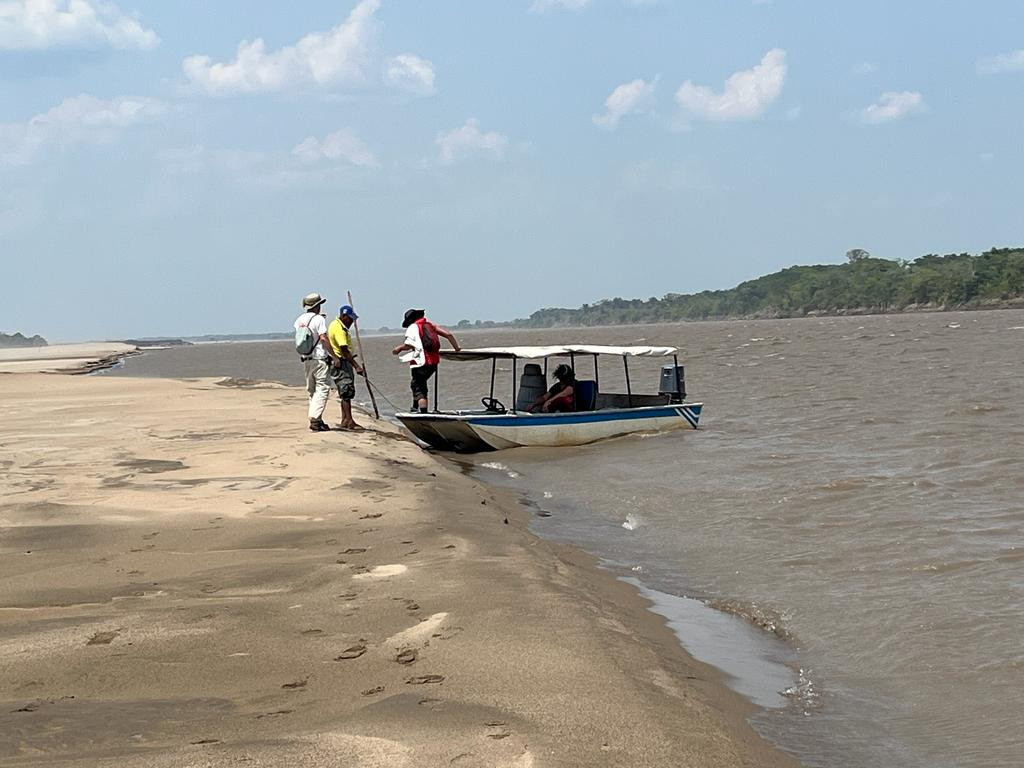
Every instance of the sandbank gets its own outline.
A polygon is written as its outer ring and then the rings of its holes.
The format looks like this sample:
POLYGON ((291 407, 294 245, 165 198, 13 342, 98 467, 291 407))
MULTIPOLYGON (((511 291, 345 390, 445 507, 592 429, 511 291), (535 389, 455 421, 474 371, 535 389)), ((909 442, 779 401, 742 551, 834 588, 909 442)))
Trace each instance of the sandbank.
POLYGON ((528 510, 429 456, 386 424, 362 433, 311 433, 305 428, 304 393, 296 388, 203 380, 119 379, 22 374, 0 377, 0 669, 0 762, 11 765, 96 766, 791 766, 796 763, 761 741, 744 720, 749 705, 723 685, 716 671, 691 659, 631 586, 616 580, 581 552, 539 540, 527 530, 528 510))
POLYGON ((85 373, 102 368, 108 367, 120 359, 139 352, 135 346, 118 342, 101 342, 99 343, 59 344, 40 347, 17 347, 0 349, 0 373, 35 373, 40 372, 85 373))

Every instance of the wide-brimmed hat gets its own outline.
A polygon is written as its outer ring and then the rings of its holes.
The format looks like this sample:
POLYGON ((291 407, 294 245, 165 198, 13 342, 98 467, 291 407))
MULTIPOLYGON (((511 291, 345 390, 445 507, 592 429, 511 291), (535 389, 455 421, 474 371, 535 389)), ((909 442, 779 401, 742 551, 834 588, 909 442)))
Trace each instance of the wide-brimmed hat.
POLYGON ((323 304, 327 300, 318 293, 310 293, 303 298, 302 303, 303 308, 313 309, 323 304))
POLYGON ((405 312, 402 328, 406 328, 421 318, 425 317, 425 310, 421 309, 410 309, 405 312))

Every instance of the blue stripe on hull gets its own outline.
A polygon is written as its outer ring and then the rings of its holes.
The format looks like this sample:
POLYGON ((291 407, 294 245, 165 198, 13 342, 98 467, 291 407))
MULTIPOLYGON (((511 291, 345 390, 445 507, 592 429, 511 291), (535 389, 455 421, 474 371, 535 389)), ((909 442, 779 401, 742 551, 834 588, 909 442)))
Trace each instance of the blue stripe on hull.
POLYGON ((614 421, 626 421, 677 416, 684 418, 692 427, 696 429, 701 409, 701 405, 686 405, 632 410, 580 412, 542 415, 522 415, 499 417, 485 417, 467 420, 469 424, 487 427, 536 426, 554 426, 562 424, 581 424, 614 421))

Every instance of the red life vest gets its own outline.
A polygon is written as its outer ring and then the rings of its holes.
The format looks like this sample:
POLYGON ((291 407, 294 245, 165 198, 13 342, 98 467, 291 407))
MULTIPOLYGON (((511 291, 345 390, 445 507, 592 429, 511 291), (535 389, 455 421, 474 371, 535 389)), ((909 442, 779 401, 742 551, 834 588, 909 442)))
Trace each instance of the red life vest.
POLYGON ((423 317, 415 322, 419 332, 424 352, 425 364, 430 365, 437 365, 440 361, 440 341, 435 326, 423 317))

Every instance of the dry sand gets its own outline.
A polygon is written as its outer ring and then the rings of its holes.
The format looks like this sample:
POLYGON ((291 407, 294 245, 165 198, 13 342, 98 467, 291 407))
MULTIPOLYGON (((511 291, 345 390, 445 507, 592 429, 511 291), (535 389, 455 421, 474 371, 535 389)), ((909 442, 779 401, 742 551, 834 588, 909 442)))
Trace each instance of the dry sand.
POLYGON ((424 453, 389 426, 363 433, 310 433, 305 427, 305 394, 295 388, 223 386, 210 381, 133 380, 24 374, 0 376, 0 762, 14 766, 782 766, 794 763, 765 745, 744 722, 745 703, 724 687, 715 671, 689 658, 631 588, 595 568, 591 557, 541 541, 527 532, 528 512, 424 453))

